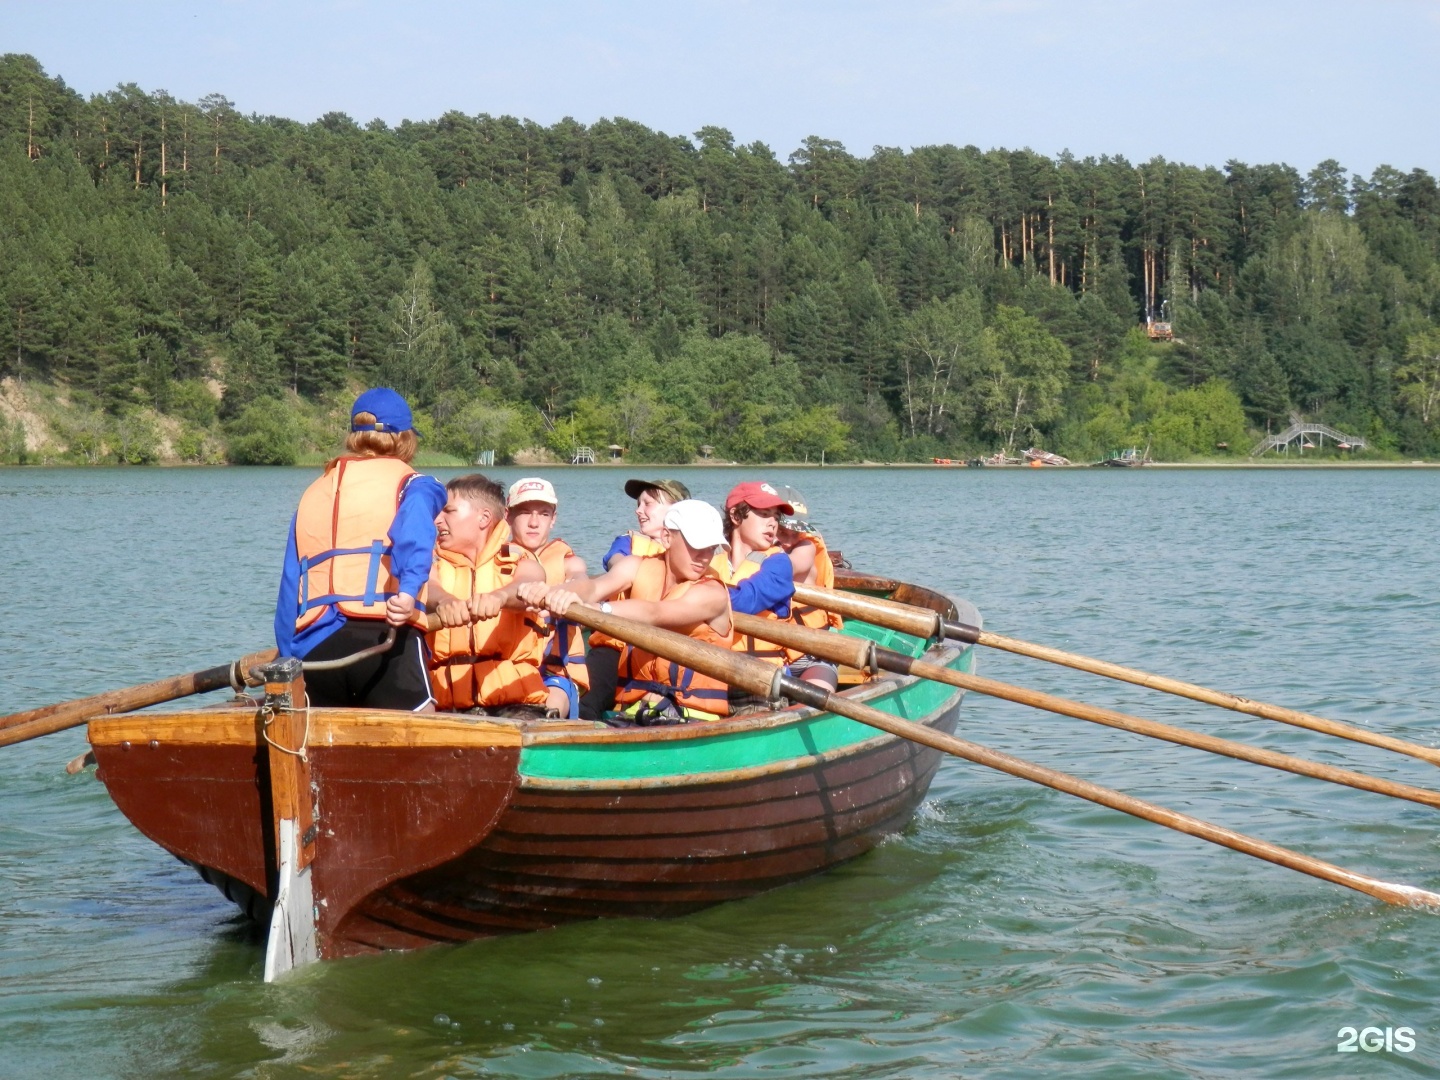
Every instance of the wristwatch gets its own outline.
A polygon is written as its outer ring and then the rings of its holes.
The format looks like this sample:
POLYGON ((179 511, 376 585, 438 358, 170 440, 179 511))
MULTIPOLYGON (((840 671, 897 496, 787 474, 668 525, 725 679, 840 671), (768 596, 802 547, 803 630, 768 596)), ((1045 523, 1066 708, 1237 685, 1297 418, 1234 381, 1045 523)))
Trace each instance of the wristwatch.
POLYGON ((611 614, 613 610, 612 604, 607 600, 599 605, 599 611, 603 614, 611 614))

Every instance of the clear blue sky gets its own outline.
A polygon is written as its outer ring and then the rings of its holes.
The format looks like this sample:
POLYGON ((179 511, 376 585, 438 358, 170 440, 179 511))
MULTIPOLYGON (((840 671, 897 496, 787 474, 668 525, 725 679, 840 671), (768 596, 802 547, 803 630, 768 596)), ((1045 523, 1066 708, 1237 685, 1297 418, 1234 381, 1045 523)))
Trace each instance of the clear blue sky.
POLYGON ((1196 164, 1285 161, 1305 171, 1327 157, 1366 175, 1379 163, 1440 170, 1440 0, 952 0, 868 2, 853 0, 635 0, 631 2, 444 0, 249 0, 82 2, 0 0, 0 51, 26 52, 87 96, 129 81, 189 100, 221 92, 242 110, 309 121, 332 110, 360 120, 432 119, 447 110, 522 116, 547 125, 567 115, 584 122, 620 115, 669 133, 689 135, 706 123, 729 128, 740 142, 765 141, 783 160, 810 133, 839 140, 859 155, 878 145, 969 144, 1147 159, 1156 155, 1196 164))

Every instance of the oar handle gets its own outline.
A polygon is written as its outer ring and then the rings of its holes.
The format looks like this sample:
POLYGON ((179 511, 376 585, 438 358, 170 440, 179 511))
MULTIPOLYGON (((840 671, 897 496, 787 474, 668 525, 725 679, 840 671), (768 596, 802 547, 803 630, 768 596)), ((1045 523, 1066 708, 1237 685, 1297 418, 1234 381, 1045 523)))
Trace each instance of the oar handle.
POLYGON ((1318 878, 1356 890, 1393 904, 1440 906, 1440 894, 1383 881, 1346 870, 1332 864, 1136 798, 891 715, 873 707, 829 692, 823 686, 788 676, 770 664, 668 631, 638 623, 582 605, 573 605, 564 617, 717 679, 772 698, 781 694, 793 701, 844 716, 911 741, 1047 786, 1318 878))
POLYGON ((765 661, 715 646, 672 631, 641 623, 612 614, 606 614, 588 604, 572 604, 562 617, 722 681, 728 685, 771 700, 779 700, 783 669, 765 661))

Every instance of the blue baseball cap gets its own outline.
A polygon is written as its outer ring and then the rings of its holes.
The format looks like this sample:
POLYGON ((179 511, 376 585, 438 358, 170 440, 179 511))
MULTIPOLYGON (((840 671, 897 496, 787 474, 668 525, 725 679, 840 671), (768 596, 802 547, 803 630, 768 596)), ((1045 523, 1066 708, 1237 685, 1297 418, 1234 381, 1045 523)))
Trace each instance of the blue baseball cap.
POLYGON ((399 433, 411 430, 413 426, 411 410, 402 396, 394 390, 386 387, 379 387, 365 391, 355 400, 351 413, 352 418, 351 431, 375 431, 389 433, 399 433), (376 422, 372 424, 356 424, 353 417, 361 413, 369 413, 375 416, 376 422))

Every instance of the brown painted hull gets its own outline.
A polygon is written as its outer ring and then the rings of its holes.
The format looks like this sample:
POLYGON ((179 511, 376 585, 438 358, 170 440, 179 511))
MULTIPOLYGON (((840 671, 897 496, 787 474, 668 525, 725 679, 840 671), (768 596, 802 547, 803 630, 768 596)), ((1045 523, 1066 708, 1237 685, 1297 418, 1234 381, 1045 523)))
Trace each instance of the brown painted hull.
MULTIPOLYGON (((367 950, 349 945, 348 917, 373 894, 421 870, 444 863, 475 847, 490 833, 518 787, 519 728, 448 720, 417 720, 351 710, 313 710, 308 755, 316 809, 314 880, 319 947, 323 958, 367 950)), ((276 885, 275 837, 269 800, 269 765, 249 709, 233 708, 206 712, 122 716, 93 722, 89 731, 100 777, 119 808, 142 832, 195 869, 252 918, 267 919, 276 885)))
MULTIPOLYGON (((414 948, 433 943, 545 928, 572 921, 611 917, 671 917, 752 895, 819 873, 868 851, 884 837, 904 829, 927 791, 939 762, 939 752, 885 738, 853 754, 790 771, 743 780, 635 789, 554 790, 522 787, 484 842, 455 859, 375 892, 349 920, 350 944, 360 950, 414 948)), ((933 720, 941 730, 954 731, 959 701, 933 720)))

